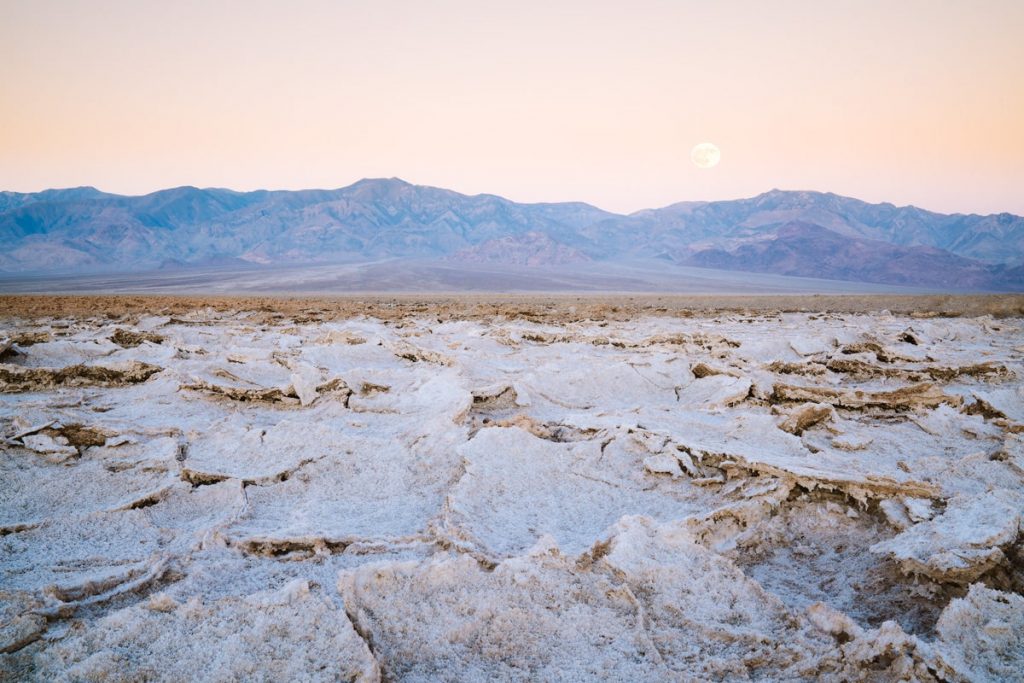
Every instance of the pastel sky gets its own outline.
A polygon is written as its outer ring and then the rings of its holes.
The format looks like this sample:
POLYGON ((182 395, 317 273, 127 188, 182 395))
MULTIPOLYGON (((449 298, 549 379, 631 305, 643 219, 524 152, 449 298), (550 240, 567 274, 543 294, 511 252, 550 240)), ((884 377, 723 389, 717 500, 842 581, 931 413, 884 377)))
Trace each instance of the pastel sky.
POLYGON ((521 201, 583 200, 611 210, 630 211, 681 201, 751 196, 772 188, 812 189, 951 212, 1024 212, 1024 0, 782 0, 485 1, 311 0, 291 1, 0 0, 0 189, 27 191, 84 184, 131 195, 183 184, 241 189, 339 187, 363 177, 393 176, 470 193, 491 192, 521 201), (719 145, 723 161, 714 169, 697 169, 688 158, 691 147, 706 140, 719 145))

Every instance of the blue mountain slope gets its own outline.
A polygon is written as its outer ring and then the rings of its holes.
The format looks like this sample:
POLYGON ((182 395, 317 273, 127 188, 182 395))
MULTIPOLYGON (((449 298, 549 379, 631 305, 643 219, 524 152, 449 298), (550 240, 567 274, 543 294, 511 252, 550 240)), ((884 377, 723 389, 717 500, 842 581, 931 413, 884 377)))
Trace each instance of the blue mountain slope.
POLYGON ((680 203, 623 217, 583 203, 522 204, 493 195, 466 195, 444 189, 415 185, 394 179, 367 179, 336 190, 234 192, 228 189, 180 187, 140 196, 110 195, 88 187, 27 194, 0 192, 0 269, 9 272, 104 272, 144 270, 162 266, 232 262, 291 264, 407 258, 551 264, 657 258, 684 265, 713 261, 721 267, 769 272, 798 271, 793 259, 808 259, 808 268, 828 259, 833 252, 865 259, 863 264, 839 257, 833 276, 855 281, 923 284, 935 277, 926 271, 941 262, 949 279, 975 289, 1019 288, 1014 274, 1024 262, 1024 218, 1011 215, 947 215, 888 204, 872 204, 828 193, 771 191, 752 198, 729 201, 680 203), (862 249, 864 240, 901 249, 862 249), (764 256, 786 252, 785 266, 764 256))

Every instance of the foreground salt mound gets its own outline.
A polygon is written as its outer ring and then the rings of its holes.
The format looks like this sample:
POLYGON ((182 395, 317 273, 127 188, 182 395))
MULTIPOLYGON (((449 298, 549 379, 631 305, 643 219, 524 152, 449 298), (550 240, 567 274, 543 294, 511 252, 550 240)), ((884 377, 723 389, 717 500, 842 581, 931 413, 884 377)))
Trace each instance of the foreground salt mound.
POLYGON ((183 555, 200 545, 211 532, 237 515, 245 504, 239 482, 226 481, 217 485, 193 489, 184 485, 176 487, 151 504, 119 510, 57 516, 24 531, 0 536, 0 553, 4 558, 0 575, 6 589, 40 592, 55 612, 72 613, 79 603, 95 602, 122 592, 125 585, 137 588, 140 581, 152 581, 165 569, 170 558, 183 555))
POLYGON ((1024 596, 988 589, 975 583, 965 597, 953 600, 942 614, 936 627, 941 646, 940 650, 943 663, 964 680, 1016 680, 1022 676, 1020 664, 1024 657, 1024 596))
POLYGON ((0 478, 4 483, 0 496, 0 533, 33 527, 52 517, 63 517, 91 512, 125 510, 158 498, 173 485, 176 479, 174 468, 177 442, 167 438, 163 443, 154 444, 152 458, 140 464, 126 463, 120 467, 103 458, 79 457, 73 447, 74 457, 62 467, 54 467, 43 458, 7 459, 0 460, 0 478))
POLYGON ((701 546, 682 524, 660 525, 645 517, 624 517, 593 547, 580 555, 565 555, 549 536, 543 538, 525 554, 504 560, 488 571, 466 556, 439 556, 429 560, 372 564, 339 573, 338 588, 357 629, 371 644, 382 669, 399 680, 679 680, 972 680, 1014 675, 1006 661, 1019 661, 1024 599, 975 585, 967 599, 954 601, 939 619, 939 638, 933 645, 905 632, 894 621, 885 621, 876 629, 863 629, 841 612, 816 602, 804 612, 792 611, 729 561, 701 546), (979 634, 966 642, 950 636, 963 627, 979 634), (999 606, 984 626, 976 622, 990 604, 999 606))
POLYGON ((1022 643, 1024 472, 1024 329, 1020 321, 833 314, 735 314, 540 323, 487 315, 446 321, 423 306, 416 312, 320 323, 270 313, 198 311, 173 318, 2 321, 0 361, 0 678, 20 680, 156 679, 591 680, 1013 680, 1024 667, 1022 643))
POLYGON ((51 649, 35 674, 39 680, 64 681, 91 680, 255 680, 380 681, 379 667, 363 640, 356 634, 344 612, 318 591, 312 591, 308 582, 298 580, 278 591, 206 602, 197 597, 183 604, 157 592, 145 602, 107 615, 92 626, 73 628, 61 644, 51 649))
MULTIPOLYGON (((430 468, 424 467, 415 450, 411 451, 390 442, 362 443, 369 451, 359 452, 352 444, 341 454, 328 456, 301 468, 281 483, 273 486, 251 486, 246 489, 247 508, 226 533, 246 551, 282 555, 289 553, 341 549, 350 544, 402 543, 416 540, 425 533, 429 522, 442 504, 444 489, 435 477, 442 462, 435 462, 430 468), (366 459, 366 452, 374 453, 375 458, 366 459)), ((454 475, 454 460, 448 466, 454 475)))
POLYGON ((1005 560, 1004 549, 1015 543, 1020 535, 1022 515, 1024 511, 1024 494, 1002 490, 965 500, 962 496, 952 499, 946 511, 930 520, 920 522, 892 539, 871 547, 872 552, 888 554, 901 563, 905 572, 925 574, 933 579, 957 583, 970 583, 1005 560))
POLYGON ((234 414, 212 424, 210 431, 197 437, 189 446, 187 460, 181 468, 181 477, 192 483, 210 483, 231 478, 239 479, 245 482, 260 483, 286 479, 288 475, 304 465, 320 459, 351 443, 346 431, 321 422, 311 425, 305 421, 284 417, 275 422, 275 417, 255 423, 243 415, 234 414))
MULTIPOLYGON (((459 476, 460 461, 455 448, 464 437, 460 424, 472 403, 472 395, 449 377, 431 376, 393 390, 364 392, 380 396, 372 408, 364 403, 356 418, 336 405, 311 412, 313 424, 297 415, 259 429, 246 426, 244 448, 231 449, 232 435, 216 436, 216 453, 200 452, 206 472, 232 463, 232 454, 238 454, 254 484, 246 489, 247 508, 226 532, 227 538, 245 552, 284 556, 341 551, 350 545, 361 548, 433 541, 426 536, 452 482, 459 476)), ((237 472, 218 472, 217 477, 240 476, 237 472)))
POLYGON ((640 461, 635 461, 633 472, 616 472, 614 467, 601 467, 600 462, 611 443, 598 440, 558 443, 540 438, 518 427, 484 429, 460 449, 464 462, 465 473, 449 494, 445 519, 446 530, 455 543, 491 558, 514 556, 526 550, 542 536, 552 536, 567 552, 579 552, 587 548, 600 533, 624 514, 647 514, 669 519, 684 517, 702 508, 668 482, 645 491, 638 485, 644 477, 640 461))
POLYGON ((341 574, 338 586, 359 629, 366 634, 386 671, 402 680, 437 680, 457 671, 459 679, 593 680, 675 680, 680 671, 704 679, 743 678, 767 679, 813 673, 817 664, 801 660, 827 643, 824 638, 793 618, 783 606, 721 558, 691 541, 683 530, 661 530, 644 518, 625 518, 610 537, 579 557, 563 554, 548 536, 526 554, 503 561, 489 572, 467 557, 443 558, 417 563, 373 565, 341 574), (707 601, 708 592, 719 592, 718 599, 707 601))
POLYGON ((564 408, 577 409, 628 409, 641 403, 668 406, 676 403, 675 387, 692 382, 692 375, 683 363, 667 363, 668 359, 654 358, 643 364, 624 361, 604 362, 600 373, 572 361, 572 353, 541 363, 521 379, 531 394, 564 408))
POLYGON ((820 653, 828 650, 830 643, 789 610, 776 598, 726 560, 696 543, 690 533, 679 525, 655 525, 645 518, 623 518, 612 530, 610 539, 599 542, 590 552, 596 570, 605 569, 623 580, 625 587, 636 597, 646 628, 667 668, 676 673, 714 680, 733 679, 773 680, 813 675, 830 664, 819 660, 820 653))
POLYGON ((400 680, 421 681, 457 678, 465 680, 565 678, 571 680, 602 678, 631 680, 668 674, 653 643, 643 634, 642 619, 628 593, 618 589, 605 577, 577 573, 573 563, 561 557, 520 559, 500 565, 494 572, 486 572, 469 556, 432 560, 425 564, 396 564, 380 567, 371 566, 339 578, 339 589, 358 628, 367 635, 388 674, 400 680))
POLYGON ((804 488, 840 489, 853 498, 862 500, 895 494, 928 496, 936 493, 936 487, 928 482, 922 481, 893 462, 867 460, 862 457, 853 457, 843 449, 809 449, 804 441, 778 428, 774 419, 770 415, 753 413, 736 413, 723 416, 698 413, 679 417, 665 423, 673 440, 699 464, 730 474, 746 473, 779 476, 793 480, 804 488))

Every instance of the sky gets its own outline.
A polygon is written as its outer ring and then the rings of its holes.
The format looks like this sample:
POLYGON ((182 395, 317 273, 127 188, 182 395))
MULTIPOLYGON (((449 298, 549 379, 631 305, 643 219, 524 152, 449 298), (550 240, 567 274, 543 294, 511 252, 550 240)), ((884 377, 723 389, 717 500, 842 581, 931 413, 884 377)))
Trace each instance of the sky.
POLYGON ((117 193, 139 194, 177 185, 280 189, 341 187, 364 177, 393 177, 468 193, 492 192, 519 201, 584 201, 624 213, 681 201, 746 198, 774 188, 829 191, 858 198, 963 213, 1024 212, 1024 4, 1021 0, 693 1, 682 0, 582 1, 320 1, 0 0, 0 189, 18 191, 86 185, 117 193), (693 145, 710 141, 721 149, 721 162, 712 169, 697 168, 689 158, 693 145))

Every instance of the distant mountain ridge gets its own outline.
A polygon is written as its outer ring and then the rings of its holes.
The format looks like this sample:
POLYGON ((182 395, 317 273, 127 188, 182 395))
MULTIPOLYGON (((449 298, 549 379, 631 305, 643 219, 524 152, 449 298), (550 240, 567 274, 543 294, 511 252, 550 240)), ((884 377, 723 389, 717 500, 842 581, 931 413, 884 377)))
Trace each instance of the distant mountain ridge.
POLYGON ((773 190, 748 199, 707 202, 686 202, 626 215, 614 214, 584 203, 523 204, 488 194, 471 196, 394 179, 366 179, 337 190, 235 192, 228 189, 180 187, 140 196, 113 195, 88 187, 29 193, 0 192, 0 271, 70 273, 136 271, 215 263, 292 264, 411 258, 534 266, 657 258, 675 264, 855 281, 978 290, 1024 290, 1024 218, 1013 215, 945 215, 911 207, 869 203, 828 193, 773 190))
POLYGON ((1006 282, 1021 282, 1022 267, 986 264, 931 247, 909 247, 873 240, 845 236, 816 224, 794 221, 784 225, 767 238, 744 241, 730 249, 710 248, 698 251, 679 260, 689 265, 727 270, 768 273, 780 275, 935 287, 945 289, 985 290, 991 287, 994 280, 1001 279, 1006 282))

